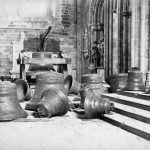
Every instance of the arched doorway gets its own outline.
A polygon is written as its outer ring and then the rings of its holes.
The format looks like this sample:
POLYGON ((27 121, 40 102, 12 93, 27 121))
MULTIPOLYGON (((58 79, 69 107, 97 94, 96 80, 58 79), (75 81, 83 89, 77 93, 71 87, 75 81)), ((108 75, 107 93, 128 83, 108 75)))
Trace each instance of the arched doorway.
POLYGON ((93 0, 91 4, 91 24, 90 41, 90 45, 91 55, 94 47, 97 51, 95 59, 95 65, 97 69, 102 68, 104 68, 105 73, 105 77, 109 76, 113 74, 129 72, 127 71, 130 69, 131 63, 131 27, 130 0, 93 0))

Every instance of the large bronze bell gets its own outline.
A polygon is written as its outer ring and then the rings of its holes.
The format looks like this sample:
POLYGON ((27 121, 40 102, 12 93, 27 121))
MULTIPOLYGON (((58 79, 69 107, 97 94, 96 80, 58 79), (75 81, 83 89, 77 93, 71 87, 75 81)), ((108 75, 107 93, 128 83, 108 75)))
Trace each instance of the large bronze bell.
POLYGON ((135 68, 132 69, 132 70, 128 72, 128 77, 127 84, 123 90, 130 91, 145 91, 145 86, 143 80, 142 73, 139 69, 135 68))
POLYGON ((60 73, 49 71, 51 72, 40 73, 36 75, 36 86, 35 91, 33 97, 26 106, 25 109, 28 110, 35 110, 36 104, 41 101, 41 97, 43 92, 44 91, 49 88, 57 89, 61 90, 66 94, 67 94, 66 89, 64 87, 64 75, 60 73))
POLYGON ((69 108, 69 104, 67 98, 67 96, 60 90, 52 89, 48 89, 44 91, 41 98, 42 100, 37 104, 36 109, 37 112, 40 117, 49 117, 49 118, 53 116, 60 116, 64 115, 68 112, 69 108))
POLYGON ((85 114, 86 118, 90 119, 95 118, 97 118, 104 114, 106 114, 110 113, 110 111, 114 109, 114 106, 112 102, 109 102, 111 101, 107 98, 104 98, 100 97, 93 92, 92 89, 89 89, 86 95, 84 105, 85 114))
MULTIPOLYGON (((41 62, 43 61, 39 62, 41 63, 35 64, 32 63, 29 67, 28 71, 36 71, 34 72, 41 71, 47 71, 54 70, 53 66, 50 64, 46 64, 41 62)), ((53 53, 50 52, 36 52, 32 53, 32 58, 39 58, 41 60, 47 58, 51 58, 51 54, 53 53)))
POLYGON ((17 99, 17 88, 16 84, 12 83, 8 81, 3 81, 5 82, 0 81, 0 121, 8 121, 17 119, 22 118, 26 118, 28 115, 26 111, 24 111, 20 105, 18 100, 17 99))

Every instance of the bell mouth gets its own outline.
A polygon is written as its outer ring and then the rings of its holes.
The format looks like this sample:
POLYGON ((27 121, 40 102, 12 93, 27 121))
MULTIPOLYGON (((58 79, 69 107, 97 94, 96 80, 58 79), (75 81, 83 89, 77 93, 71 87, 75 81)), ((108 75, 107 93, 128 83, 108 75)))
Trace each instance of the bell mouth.
POLYGON ((42 104, 38 104, 36 107, 36 110, 38 114, 39 117, 49 117, 50 119, 51 115, 48 111, 48 107, 47 109, 45 105, 41 103, 42 104))
POLYGON ((115 92, 115 93, 122 90, 126 87, 128 78, 128 74, 126 73, 118 73, 120 74, 115 74, 105 78, 106 83, 111 86, 110 87, 111 92, 115 92))
POLYGON ((126 91, 145 91, 145 86, 141 86, 137 85, 139 86, 133 84, 132 85, 128 85, 121 90, 126 91))
POLYGON ((67 75, 67 76, 64 81, 64 86, 66 90, 66 91, 68 95, 72 86, 73 80, 73 79, 72 75, 67 75))
POLYGON ((31 95, 30 89, 28 84, 25 80, 21 79, 19 79, 13 82, 17 85, 17 96, 19 101, 29 101, 30 100, 32 96, 31 95))
POLYGON ((36 107, 37 103, 30 102, 26 104, 25 109, 26 110, 35 111, 36 109, 36 107))

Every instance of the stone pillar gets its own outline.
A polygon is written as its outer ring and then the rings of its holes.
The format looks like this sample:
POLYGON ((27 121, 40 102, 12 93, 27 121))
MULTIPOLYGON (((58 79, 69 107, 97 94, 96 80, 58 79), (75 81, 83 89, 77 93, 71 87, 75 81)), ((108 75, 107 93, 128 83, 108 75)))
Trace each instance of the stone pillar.
POLYGON ((131 39, 132 45, 131 49, 132 67, 139 67, 143 74, 143 78, 145 82, 146 77, 146 73, 150 68, 150 63, 149 58, 150 60, 149 51, 149 42, 150 36, 149 32, 150 10, 150 1, 148 0, 133 0, 132 3, 132 37, 131 39))
POLYGON ((131 32, 132 30, 131 37, 131 67, 141 67, 139 66, 140 62, 140 42, 141 26, 141 0, 133 0, 131 1, 132 5, 132 17, 131 32))
POLYGON ((143 73, 143 77, 145 80, 146 76, 146 73, 148 69, 149 64, 150 64, 148 60, 149 44, 148 45, 149 41, 149 21, 150 13, 149 15, 150 1, 148 0, 142 0, 141 3, 141 41, 140 45, 141 43, 140 56, 140 68, 143 73))
POLYGON ((118 44, 119 40, 118 33, 118 13, 117 0, 114 1, 113 14, 113 74, 118 74, 119 72, 119 67, 118 62, 119 64, 118 60, 119 62, 118 57, 119 59, 118 44))

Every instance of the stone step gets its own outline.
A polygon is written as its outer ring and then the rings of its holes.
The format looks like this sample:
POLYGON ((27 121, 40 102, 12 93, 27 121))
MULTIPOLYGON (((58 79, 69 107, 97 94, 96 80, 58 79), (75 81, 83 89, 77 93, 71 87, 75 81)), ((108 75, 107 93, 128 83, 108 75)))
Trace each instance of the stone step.
POLYGON ((122 95, 115 93, 110 93, 112 94, 108 93, 106 93, 101 96, 104 97, 108 98, 113 102, 119 103, 125 105, 131 106, 137 108, 148 111, 150 111, 150 101, 136 98, 122 95))
POLYGON ((150 100, 146 99, 137 98, 130 96, 121 95, 121 93, 106 93, 101 96, 107 98, 108 98, 114 103, 114 107, 113 114, 111 115, 104 115, 103 120, 121 128, 127 131, 137 135, 144 138, 148 140, 150 140, 150 100))
POLYGON ((150 94, 145 94, 144 92, 138 91, 118 91, 117 93, 121 95, 132 97, 144 100, 146 100, 150 101, 150 94))
POLYGON ((115 112, 114 111, 112 115, 107 114, 103 116, 105 117, 102 117, 102 121, 103 120, 115 126, 122 128, 122 129, 127 131, 131 133, 139 136, 145 139, 150 141, 150 125, 146 123, 144 123, 142 122, 131 118, 117 113, 115 112))

